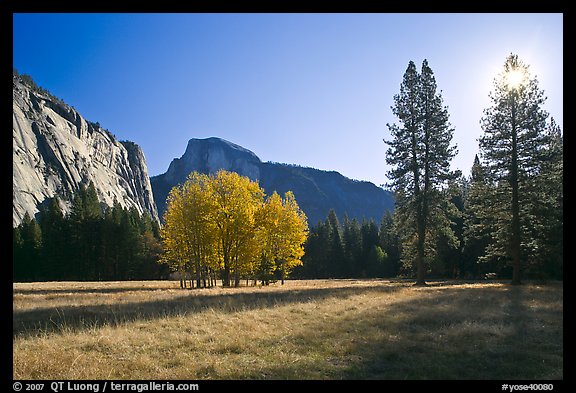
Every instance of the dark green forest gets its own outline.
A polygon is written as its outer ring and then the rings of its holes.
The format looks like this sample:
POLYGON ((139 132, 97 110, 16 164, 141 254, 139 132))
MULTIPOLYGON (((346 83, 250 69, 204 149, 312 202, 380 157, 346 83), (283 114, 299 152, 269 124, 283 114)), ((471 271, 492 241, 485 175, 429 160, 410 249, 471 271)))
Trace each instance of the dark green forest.
POLYGON ((91 182, 88 187, 82 186, 74 196, 70 214, 64 216, 57 197, 45 202, 37 220, 27 215, 22 223, 13 230, 13 281, 77 280, 79 281, 149 279, 166 277, 169 273, 168 268, 157 263, 162 248, 159 232, 159 225, 146 214, 141 215, 134 209, 124 209, 116 202, 112 207, 104 206, 99 202, 94 186, 91 182))
MULTIPOLYGON (((295 268, 291 276, 296 278, 415 278, 416 270, 411 259, 402 257, 404 252, 402 239, 406 232, 395 213, 387 212, 379 223, 372 220, 349 220, 346 216, 341 223, 332 210, 325 220, 312 227, 306 243, 302 266, 295 268)), ((469 177, 461 176, 450 188, 450 200, 455 208, 449 216, 451 232, 445 232, 436 237, 434 242, 427 245, 426 274, 428 278, 484 279, 489 278, 512 279, 511 258, 490 251, 499 240, 491 228, 494 224, 485 214, 489 211, 485 205, 490 201, 485 180, 477 157, 469 177)), ((563 279, 563 219, 560 192, 558 187, 545 190, 557 193, 556 204, 549 196, 547 206, 544 200, 531 199, 535 206, 525 206, 531 210, 541 209, 542 214, 534 217, 532 222, 526 222, 523 244, 524 278, 542 280, 563 279), (530 228, 538 224, 539 231, 530 228)))

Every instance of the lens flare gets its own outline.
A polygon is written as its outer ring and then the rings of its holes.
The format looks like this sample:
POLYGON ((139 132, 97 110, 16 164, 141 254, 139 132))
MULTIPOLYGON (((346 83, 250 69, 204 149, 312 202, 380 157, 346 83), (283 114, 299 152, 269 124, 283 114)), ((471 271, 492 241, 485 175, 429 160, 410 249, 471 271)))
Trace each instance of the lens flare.
POLYGON ((509 89, 517 89, 523 84, 525 76, 523 71, 519 69, 512 69, 506 73, 506 79, 507 85, 509 89))

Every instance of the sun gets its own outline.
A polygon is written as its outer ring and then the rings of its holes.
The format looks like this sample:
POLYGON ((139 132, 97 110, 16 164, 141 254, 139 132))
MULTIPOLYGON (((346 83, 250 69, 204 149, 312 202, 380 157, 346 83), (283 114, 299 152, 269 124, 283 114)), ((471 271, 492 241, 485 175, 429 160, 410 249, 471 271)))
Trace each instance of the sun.
POLYGON ((508 88, 514 90, 518 88, 523 85, 525 78, 525 73, 523 69, 519 68, 514 68, 512 69, 507 71, 505 76, 506 80, 506 84, 508 88))

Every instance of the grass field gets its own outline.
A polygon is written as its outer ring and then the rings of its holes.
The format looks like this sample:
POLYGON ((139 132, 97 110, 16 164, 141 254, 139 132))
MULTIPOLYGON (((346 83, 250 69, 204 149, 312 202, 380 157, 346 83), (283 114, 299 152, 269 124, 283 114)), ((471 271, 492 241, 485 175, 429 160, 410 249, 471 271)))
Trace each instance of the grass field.
POLYGON ((389 379, 563 379, 563 283, 513 285, 496 282, 471 283, 432 281, 428 287, 413 287, 411 282, 380 280, 289 280, 282 286, 180 290, 178 282, 34 283, 14 283, 13 288, 13 375, 15 379, 389 379))

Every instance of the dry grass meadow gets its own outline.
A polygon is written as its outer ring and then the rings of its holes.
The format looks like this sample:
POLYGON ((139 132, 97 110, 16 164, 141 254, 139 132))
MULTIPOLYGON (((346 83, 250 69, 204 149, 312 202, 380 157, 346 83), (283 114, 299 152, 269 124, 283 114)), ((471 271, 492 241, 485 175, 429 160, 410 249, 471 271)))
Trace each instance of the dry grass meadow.
POLYGON ((514 285, 497 282, 469 283, 444 281, 432 282, 426 287, 413 287, 411 282, 380 280, 289 280, 282 286, 182 290, 175 281, 87 283, 14 283, 13 289, 13 379, 406 379, 563 379, 563 283, 514 285))

